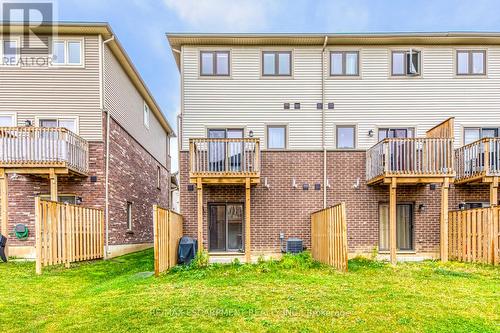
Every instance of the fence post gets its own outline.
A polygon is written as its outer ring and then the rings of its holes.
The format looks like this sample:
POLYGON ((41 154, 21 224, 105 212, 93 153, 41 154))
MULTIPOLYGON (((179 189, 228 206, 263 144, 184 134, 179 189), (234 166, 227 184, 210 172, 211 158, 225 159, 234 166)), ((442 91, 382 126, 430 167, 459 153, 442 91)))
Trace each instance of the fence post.
POLYGON ((159 257, 158 250, 159 244, 158 223, 158 215, 157 217, 158 211, 158 207, 157 205, 153 205, 153 217, 154 237, 154 264, 155 276, 159 276, 159 257))
POLYGON ((41 234, 42 232, 41 227, 40 204, 40 199, 37 195, 37 197, 35 197, 35 231, 36 253, 36 274, 40 275, 42 272, 42 264, 41 259, 42 261, 41 254, 42 256, 41 245, 41 234))

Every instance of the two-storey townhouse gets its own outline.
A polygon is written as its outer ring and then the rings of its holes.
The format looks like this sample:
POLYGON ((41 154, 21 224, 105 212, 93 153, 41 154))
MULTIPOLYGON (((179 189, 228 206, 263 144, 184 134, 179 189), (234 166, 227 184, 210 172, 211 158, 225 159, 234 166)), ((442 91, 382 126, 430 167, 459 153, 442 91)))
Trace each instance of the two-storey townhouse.
POLYGON ((152 207, 154 203, 169 208, 170 197, 170 162, 169 139, 175 134, 155 100, 108 24, 104 23, 62 23, 36 27, 27 34, 20 25, 0 26, 0 57, 3 61, 0 70, 0 180, 2 187, 2 224, 1 233, 8 236, 9 255, 21 257, 34 257, 35 229, 35 196, 105 210, 105 253, 109 257, 151 246, 153 241, 152 207), (28 234, 15 234, 18 224, 28 229, 28 234))
POLYGON ((350 255, 377 253, 382 257, 399 258, 438 258, 445 243, 440 241, 446 230, 448 209, 498 203, 499 150, 498 138, 500 123, 500 35, 484 33, 384 34, 167 34, 181 77, 181 113, 179 118, 180 182, 180 207, 185 219, 185 233, 202 240, 203 247, 213 254, 237 255, 245 252, 247 261, 261 254, 278 253, 283 249, 283 241, 293 236, 302 239, 306 248, 310 246, 310 213, 344 200, 347 208, 348 248, 350 255))

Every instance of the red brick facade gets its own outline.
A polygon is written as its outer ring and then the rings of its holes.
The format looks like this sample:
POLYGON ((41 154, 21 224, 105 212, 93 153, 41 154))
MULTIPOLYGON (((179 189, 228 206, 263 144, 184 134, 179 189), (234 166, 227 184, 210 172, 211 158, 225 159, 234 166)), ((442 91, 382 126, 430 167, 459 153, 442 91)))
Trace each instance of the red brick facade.
MULTIPOLYGON (((147 243, 153 242, 152 210, 155 203, 168 208, 169 202, 169 196, 170 172, 156 160, 134 139, 118 124, 113 119, 111 124, 109 182, 110 216, 109 231, 109 245, 147 243), (128 232, 126 212, 127 202, 132 202, 132 230, 128 232), (160 166, 161 184, 160 189, 157 188, 157 170, 160 166)), ((8 216, 9 246, 34 246, 34 241, 35 197, 39 195, 50 195, 49 179, 45 177, 32 175, 10 175, 8 182, 8 216), (14 226, 19 223, 27 225, 30 233, 28 240, 17 240, 13 233, 14 226)), ((65 176, 58 176, 58 195, 68 194, 82 198, 82 206, 105 209, 105 152, 106 146, 104 142, 89 142, 89 172, 87 177, 65 176), (97 180, 93 182, 90 176, 96 176, 97 180)))
MULTIPOLYGON (((269 190, 261 184, 251 188, 251 233, 252 251, 261 252, 276 252, 280 250, 279 234, 284 232, 285 238, 296 237, 303 239, 306 247, 310 247, 310 214, 323 206, 323 189, 315 191, 315 184, 322 184, 323 152, 262 152, 261 183, 266 178, 269 185, 269 190), (291 185, 294 177, 298 186, 295 190, 291 185), (309 184, 309 190, 302 190, 305 183, 309 184)), ((379 238, 379 204, 389 200, 389 191, 387 186, 367 186, 365 179, 365 152, 327 152, 327 175, 331 186, 327 191, 327 204, 332 205, 342 201, 346 203, 348 224, 348 245, 350 253, 368 253, 378 246, 379 238), (360 182, 359 188, 355 187, 358 177, 360 182)), ((397 200, 401 203, 414 203, 414 248, 417 253, 438 253, 439 246, 440 186, 433 190, 428 186, 400 186, 397 190, 397 200), (416 209, 423 204, 424 210, 416 209)), ((180 152, 180 198, 181 212, 185 218, 185 233, 193 237, 197 236, 197 203, 196 190, 188 192, 189 152, 180 152)), ((244 188, 236 186, 206 186, 204 190, 204 246, 207 247, 207 202, 244 202, 244 188)), ((451 188, 449 201, 450 209, 457 208, 461 201, 489 201, 489 189, 486 185, 485 186, 451 188)))

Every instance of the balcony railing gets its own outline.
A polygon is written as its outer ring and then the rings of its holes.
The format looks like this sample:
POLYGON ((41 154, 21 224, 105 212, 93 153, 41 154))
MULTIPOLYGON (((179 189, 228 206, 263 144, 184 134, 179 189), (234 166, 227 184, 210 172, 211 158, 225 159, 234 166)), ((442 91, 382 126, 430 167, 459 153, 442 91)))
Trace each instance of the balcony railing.
POLYGON ((399 177, 410 176, 433 177, 454 176, 453 145, 453 138, 393 138, 383 140, 378 143, 367 151, 366 168, 367 180, 369 182, 381 177, 399 177))
POLYGON ((44 167, 65 168, 81 174, 87 174, 89 165, 88 158, 88 142, 72 132, 64 128, 21 127, 0 127, 0 166, 5 168, 12 167, 25 168, 29 167, 33 168, 44 167))
POLYGON ((260 144, 259 139, 251 138, 229 139, 198 138, 194 139, 190 139, 190 177, 258 177, 260 174, 260 144))
POLYGON ((455 153, 457 174, 456 178, 458 182, 462 182, 484 176, 500 176, 500 138, 486 138, 474 142, 457 149, 455 153))

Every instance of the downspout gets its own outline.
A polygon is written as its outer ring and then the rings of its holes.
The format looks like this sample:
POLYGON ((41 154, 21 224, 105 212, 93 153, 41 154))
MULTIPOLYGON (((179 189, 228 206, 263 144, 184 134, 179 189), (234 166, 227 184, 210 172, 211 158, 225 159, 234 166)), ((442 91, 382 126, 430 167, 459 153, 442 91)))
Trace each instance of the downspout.
POLYGON ((109 254, 109 158, 110 124, 110 115, 109 110, 106 109, 105 104, 105 82, 106 76, 104 72, 105 68, 105 45, 109 42, 115 39, 114 34, 108 39, 102 42, 102 60, 101 64, 102 78, 102 92, 101 96, 102 100, 103 112, 106 112, 106 149, 105 172, 105 249, 104 258, 107 259, 109 254))
POLYGON ((325 51, 328 40, 328 36, 325 36, 321 54, 321 89, 322 111, 322 137, 323 159, 323 208, 326 208, 327 204, 327 161, 326 138, 326 128, 325 99, 325 83, 324 79, 325 71, 325 51))

